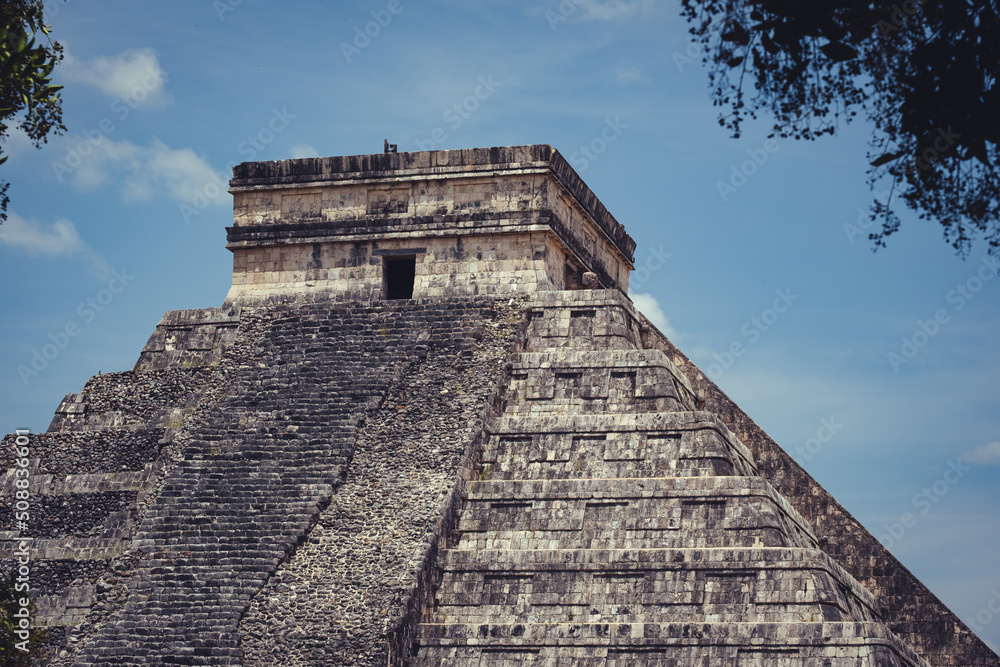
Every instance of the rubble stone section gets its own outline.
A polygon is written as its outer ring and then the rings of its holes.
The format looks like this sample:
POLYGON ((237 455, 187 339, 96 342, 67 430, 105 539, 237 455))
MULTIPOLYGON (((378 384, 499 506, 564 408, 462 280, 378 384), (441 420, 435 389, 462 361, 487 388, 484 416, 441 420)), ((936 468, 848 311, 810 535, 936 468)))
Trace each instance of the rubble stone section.
MULTIPOLYGON (((215 338, 213 350, 202 350, 200 364, 188 359, 174 367, 144 368, 140 363, 134 371, 101 374, 90 379, 80 393, 66 396, 46 433, 31 434, 32 507, 27 531, 3 530, 0 534, 4 555, 13 553, 13 540, 24 534, 33 537, 31 581, 36 622, 49 628, 44 650, 54 664, 65 664, 86 634, 109 614, 125 587, 121 577, 130 575, 130 564, 136 559, 132 539, 165 476, 176 463, 190 430, 227 390, 237 354, 223 359, 226 343, 215 338)), ((205 347, 195 336, 185 341, 183 320, 189 320, 187 330, 194 330, 217 310, 211 314, 194 311, 170 311, 151 339, 163 338, 163 323, 173 323, 177 346, 205 347)), ((13 450, 5 440, 3 467, 8 470, 0 482, 0 498, 13 498, 10 454, 13 450)), ((226 326, 234 328, 237 324, 231 319, 226 326)))
POLYGON ((343 481, 302 545, 283 563, 253 601, 239 624, 245 665, 383 665, 388 663, 390 634, 415 604, 417 574, 436 540, 435 536, 466 450, 477 447, 485 409, 489 414, 504 361, 522 326, 522 315, 517 302, 489 311, 478 322, 478 342, 471 346, 456 335, 452 341, 422 342, 424 358, 409 366, 379 407, 370 411, 358 431, 354 457, 343 481))
MULTIPOLYGON (((63 608, 51 611, 53 622, 81 623, 54 664, 94 665, 123 664, 244 664, 239 628, 244 619, 250 665, 258 651, 312 656, 314 638, 333 655, 377 656, 386 653, 387 631, 397 621, 457 471, 458 462, 481 418, 480 410, 520 324, 520 303, 487 299, 456 299, 431 302, 383 302, 365 305, 294 302, 241 310, 239 330, 218 358, 230 367, 225 388, 210 406, 186 407, 157 463, 166 469, 156 477, 137 480, 147 500, 122 529, 116 552, 89 556, 109 562, 102 574, 86 572, 71 587, 62 587, 63 608), (309 555, 318 550, 322 560, 330 543, 338 549, 330 568, 322 567, 318 580, 340 592, 344 583, 361 597, 341 607, 332 601, 280 619, 301 625, 273 625, 265 596, 247 614, 253 600, 283 563, 291 563, 273 583, 283 600, 294 577, 317 573, 309 555), (332 635, 326 607, 339 611, 338 635, 332 635), (377 506, 383 506, 383 528, 374 525, 377 506), (307 621, 323 620, 322 632, 307 621)), ((75 490, 75 503, 97 511, 96 499, 106 497, 107 473, 93 473, 85 490, 68 475, 52 480, 51 497, 75 490)), ((162 373, 185 361, 176 353, 171 361, 137 373, 162 373)), ((80 561, 73 553, 45 553, 46 560, 80 561)), ((204 317, 188 314, 196 334, 204 317)), ((322 594, 322 586, 302 590, 303 596, 322 594)), ((74 430, 47 436, 80 437, 74 430)), ((64 537, 79 546, 86 539, 64 537)), ((188 347, 184 335, 175 348, 188 347)))
POLYGON ((491 428, 478 468, 464 490, 448 546, 437 555, 438 576, 413 646, 417 665, 561 665, 796 665, 925 667, 929 665, 882 624, 877 599, 823 551, 809 523, 759 474, 751 452, 713 414, 699 410, 699 393, 662 350, 642 348, 643 328, 620 293, 554 292, 529 306, 528 350, 514 356, 506 408, 491 428))
POLYGON ((226 299, 229 304, 249 303, 279 295, 324 293, 328 299, 370 301, 387 295, 382 263, 394 257, 408 257, 414 260, 414 298, 532 293, 581 287, 585 272, 604 287, 626 290, 635 244, 558 152, 548 145, 523 146, 244 163, 235 169, 230 191, 234 196, 234 225, 228 229, 228 246, 234 253, 233 286, 226 299))
POLYGON ((144 347, 132 372, 101 374, 90 379, 82 393, 66 395, 57 409, 48 431, 99 431, 117 427, 138 427, 153 422, 171 421, 162 414, 165 408, 176 405, 197 394, 235 337, 239 321, 239 309, 209 309, 168 311, 144 347))

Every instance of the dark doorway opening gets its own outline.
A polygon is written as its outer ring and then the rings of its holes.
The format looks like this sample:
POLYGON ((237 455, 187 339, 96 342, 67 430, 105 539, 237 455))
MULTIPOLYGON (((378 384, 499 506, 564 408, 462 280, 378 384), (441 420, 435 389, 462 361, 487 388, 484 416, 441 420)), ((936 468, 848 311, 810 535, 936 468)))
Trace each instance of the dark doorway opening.
POLYGON ((415 256, 404 256, 402 257, 383 257, 384 294, 386 299, 412 299, 415 275, 415 256))

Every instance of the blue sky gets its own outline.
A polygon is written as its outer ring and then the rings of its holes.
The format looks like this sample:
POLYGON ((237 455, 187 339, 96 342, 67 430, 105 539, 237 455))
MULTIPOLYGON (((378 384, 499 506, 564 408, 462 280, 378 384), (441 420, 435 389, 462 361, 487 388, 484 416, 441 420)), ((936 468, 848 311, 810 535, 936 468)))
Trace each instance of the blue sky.
POLYGON ((638 304, 761 425, 942 599, 996 648, 1000 643, 1000 619, 987 606, 1000 586, 998 508, 1000 472, 1000 283, 978 244, 964 263, 943 241, 939 226, 905 214, 902 230, 877 254, 855 224, 872 197, 865 184, 868 127, 861 122, 819 142, 767 141, 768 119, 749 125, 737 141, 718 126, 706 79, 675 2, 637 0, 542 0, 532 3, 424 0, 267 3, 260 0, 174 0, 167 2, 68 0, 50 20, 69 57, 57 71, 69 133, 36 152, 22 136, 11 135, 0 176, 12 182, 10 220, 0 228, 0 278, 5 286, 0 356, 3 429, 45 430, 59 401, 98 371, 129 370, 165 310, 219 306, 230 284, 231 255, 224 247, 232 200, 220 185, 238 161, 381 152, 384 137, 404 150, 549 143, 561 151, 638 243, 633 292, 638 304), (20 373, 47 344, 50 358, 35 375, 20 373))

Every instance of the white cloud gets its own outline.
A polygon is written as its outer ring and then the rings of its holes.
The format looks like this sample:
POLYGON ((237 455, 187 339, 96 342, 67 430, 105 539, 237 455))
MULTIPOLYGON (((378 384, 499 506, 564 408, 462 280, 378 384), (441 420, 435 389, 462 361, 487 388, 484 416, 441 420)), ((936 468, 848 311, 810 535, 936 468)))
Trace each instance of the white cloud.
POLYGON ((84 249, 85 245, 79 235, 74 225, 70 220, 62 218, 49 225, 33 220, 26 220, 14 212, 10 212, 6 221, 0 227, 0 243, 7 247, 20 249, 33 256, 41 255, 54 256, 70 256, 84 249))
POLYGON ((584 21, 604 21, 618 22, 628 20, 638 16, 644 19, 652 17, 658 8, 655 0, 564 0, 555 7, 548 8, 538 5, 526 8, 525 13, 529 16, 544 16, 554 31, 560 23, 568 20, 573 22, 584 21))
POLYGON ((61 74, 73 81, 78 81, 95 86, 110 96, 123 100, 132 107, 143 105, 158 105, 170 100, 165 91, 166 74, 160 65, 156 54, 151 48, 135 50, 129 50, 113 56, 100 56, 88 61, 77 60, 68 53, 60 67, 61 74))
POLYGON ((963 453, 960 457, 964 462, 981 465, 1000 465, 1000 441, 997 441, 976 447, 963 453))
MULTIPOLYGON (((199 156, 190 148, 173 149, 158 139, 154 139, 149 146, 140 146, 124 140, 117 142, 105 137, 97 143, 91 143, 92 149, 72 171, 70 177, 74 186, 81 189, 93 189, 113 180, 121 184, 121 198, 126 201, 147 201, 158 195, 165 195, 181 202, 191 201, 198 193, 223 194, 227 186, 226 179, 217 178, 208 162, 199 156)), ((227 205, 232 201, 226 196, 210 196, 206 199, 213 205, 227 205)), ((69 138, 69 145, 79 145, 78 138, 69 138)))
MULTIPOLYGON (((208 163, 196 155, 191 148, 171 149, 158 139, 154 139, 152 146, 144 151, 145 162, 132 174, 132 182, 141 182, 142 190, 136 194, 135 199, 149 199, 151 189, 166 189, 173 198, 183 201, 191 198, 195 191, 202 191, 207 183, 215 181, 213 171, 208 163)), ((227 204, 226 197, 216 198, 218 204, 227 204)))
POLYGON ((315 157, 319 157, 319 154, 316 148, 311 145, 303 143, 299 143, 290 147, 289 152, 290 159, 308 158, 315 157))
POLYGON ((80 254, 88 258, 100 275, 105 275, 110 272, 110 267, 100 255, 87 246, 78 233, 72 221, 61 217, 51 224, 43 223, 33 219, 26 220, 11 210, 5 222, 0 225, 0 245, 15 251, 19 250, 31 256, 70 257, 80 254))
POLYGON ((655 326, 673 342, 677 343, 680 338, 679 334, 672 326, 660 307, 657 301, 651 294, 645 293, 634 293, 629 295, 637 309, 648 318, 651 323, 655 326))
MULTIPOLYGON (((76 149, 86 145, 86 152, 77 150, 74 154, 76 159, 71 159, 68 151, 66 159, 61 163, 71 175, 72 184, 81 189, 93 189, 107 182, 111 176, 110 171, 128 165, 136 166, 140 161, 141 148, 127 141, 115 142, 105 137, 96 142, 77 136, 67 137, 65 144, 76 149)), ((61 182, 64 172, 60 170, 57 174, 61 182)))

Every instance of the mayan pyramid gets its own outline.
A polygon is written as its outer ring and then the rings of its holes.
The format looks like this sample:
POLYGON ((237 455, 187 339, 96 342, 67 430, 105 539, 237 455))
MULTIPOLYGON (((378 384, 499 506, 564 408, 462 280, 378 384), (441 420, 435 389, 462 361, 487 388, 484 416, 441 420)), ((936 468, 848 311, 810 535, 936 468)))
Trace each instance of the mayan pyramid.
POLYGON ((636 244, 556 150, 544 145, 244 163, 233 170, 234 222, 226 231, 234 260, 233 285, 222 307, 167 312, 129 372, 101 373, 61 403, 47 433, 30 435, 31 521, 19 530, 13 520, 15 435, 5 437, 1 536, 6 560, 30 536, 33 627, 47 625, 38 665, 535 665, 831 667, 999 666, 1000 660, 632 305, 626 294, 636 244))

